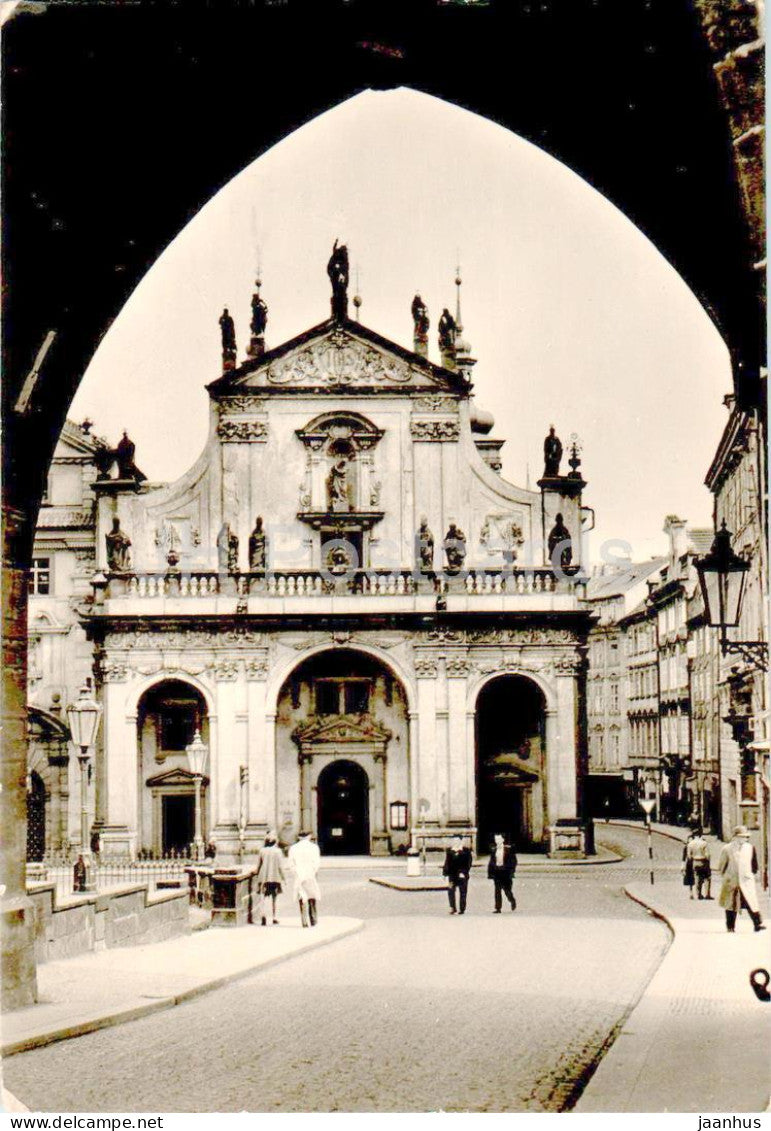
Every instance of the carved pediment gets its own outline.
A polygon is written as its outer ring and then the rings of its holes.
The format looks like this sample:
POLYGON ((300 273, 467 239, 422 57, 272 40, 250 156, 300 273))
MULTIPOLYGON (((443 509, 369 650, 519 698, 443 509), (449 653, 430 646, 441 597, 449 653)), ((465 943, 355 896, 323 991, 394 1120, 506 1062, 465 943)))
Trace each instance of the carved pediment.
MULTIPOLYGON (((153 788, 173 788, 188 787, 194 790, 196 778, 193 773, 181 767, 176 767, 150 777, 145 781, 147 786, 153 788)), ((204 776, 201 784, 208 785, 208 778, 204 776)))
POLYGON ((391 732, 385 728, 369 715, 337 716, 313 716, 296 728, 291 736, 301 748, 320 745, 364 744, 383 748, 391 737, 391 732))
POLYGON ((331 389, 338 391, 350 387, 376 389, 399 389, 457 393, 469 389, 462 374, 452 372, 434 364, 417 354, 391 342, 358 323, 347 320, 343 322, 329 321, 262 355, 258 360, 250 361, 208 387, 217 398, 247 395, 286 388, 331 389))

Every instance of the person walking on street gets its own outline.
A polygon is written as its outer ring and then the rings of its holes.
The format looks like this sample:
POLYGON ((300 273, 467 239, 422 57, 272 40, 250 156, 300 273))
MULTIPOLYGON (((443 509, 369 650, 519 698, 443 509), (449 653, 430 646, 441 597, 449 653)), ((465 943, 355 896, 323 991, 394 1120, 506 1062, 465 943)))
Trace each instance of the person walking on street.
POLYGON ((502 913, 502 894, 505 894, 512 911, 516 910, 516 900, 512 892, 512 883, 517 864, 517 858, 512 846, 504 843, 504 837, 500 834, 495 834, 493 847, 488 866, 488 878, 494 881, 494 913, 502 913))
POLYGON ((722 848, 718 865, 723 877, 719 901, 725 912, 727 932, 734 933, 738 911, 743 907, 747 910, 753 922, 755 932, 765 930, 760 914, 754 875, 758 872, 758 862, 755 848, 750 843, 748 829, 744 826, 737 826, 734 830, 733 839, 722 848))
POLYGON ((472 855, 470 849, 464 845, 463 839, 459 834, 452 838, 451 846, 447 849, 443 870, 443 874, 448 880, 448 896, 451 910, 450 914, 456 914, 456 889, 459 894, 459 913, 464 915, 466 908, 468 884, 472 862, 472 855))
MULTIPOLYGON (((708 843, 700 827, 695 827, 686 845, 686 869, 690 861, 692 872, 692 881, 697 891, 697 898, 711 900, 711 867, 708 843), (706 888, 706 894, 702 893, 706 888)), ((693 886, 690 893, 693 899, 693 886)))
POLYGON ((320 849, 311 839, 311 833, 303 832, 296 843, 289 849, 288 858, 294 869, 294 894, 299 903, 302 923, 302 927, 315 926, 318 921, 318 903, 320 899, 320 891, 317 879, 317 875, 320 865, 320 849))
POLYGON ((690 832, 688 839, 683 847, 682 859, 683 885, 689 888, 689 898, 694 899, 693 889, 694 887, 694 865, 693 860, 689 853, 690 846, 696 835, 695 829, 690 832))
POLYGON ((263 848, 260 850, 257 871, 254 877, 260 886, 261 900, 261 926, 267 926, 267 919, 268 901, 272 901, 272 922, 275 926, 279 922, 276 916, 276 899, 282 890, 282 885, 286 883, 283 854, 278 846, 275 833, 269 832, 266 836, 263 848))

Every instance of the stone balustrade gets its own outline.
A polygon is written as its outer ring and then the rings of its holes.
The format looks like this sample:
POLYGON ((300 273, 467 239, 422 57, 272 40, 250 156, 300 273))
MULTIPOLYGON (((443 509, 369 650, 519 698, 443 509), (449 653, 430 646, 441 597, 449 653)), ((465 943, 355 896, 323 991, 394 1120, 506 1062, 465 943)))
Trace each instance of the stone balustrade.
POLYGON ((558 578, 550 567, 473 569, 454 574, 427 574, 405 570, 354 570, 337 575, 325 570, 272 570, 255 573, 219 574, 215 572, 110 574, 107 582, 106 597, 154 598, 175 597, 190 599, 215 597, 219 595, 245 597, 252 596, 284 598, 351 595, 360 596, 401 596, 442 593, 476 595, 536 595, 573 592, 583 583, 581 578, 558 578))

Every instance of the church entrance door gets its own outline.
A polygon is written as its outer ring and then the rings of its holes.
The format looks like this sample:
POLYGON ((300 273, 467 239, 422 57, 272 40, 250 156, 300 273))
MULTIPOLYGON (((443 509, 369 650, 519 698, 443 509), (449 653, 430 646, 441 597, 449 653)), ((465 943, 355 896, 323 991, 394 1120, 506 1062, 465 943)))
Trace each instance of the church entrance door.
POLYGON ((194 838, 195 801, 194 796, 184 795, 170 795, 162 798, 162 850, 164 855, 179 853, 183 854, 187 852, 194 838))
POLYGON ((476 721, 476 765, 478 853, 489 853, 495 834, 499 833, 518 850, 529 850, 542 847, 544 841, 545 705, 542 692, 532 680, 520 675, 500 675, 483 687, 477 700, 476 721))
POLYGON ((366 771, 355 762, 344 760, 338 760, 325 767, 319 775, 317 787, 318 811, 318 840, 321 853, 332 855, 351 855, 370 854, 369 813, 369 780, 366 771))

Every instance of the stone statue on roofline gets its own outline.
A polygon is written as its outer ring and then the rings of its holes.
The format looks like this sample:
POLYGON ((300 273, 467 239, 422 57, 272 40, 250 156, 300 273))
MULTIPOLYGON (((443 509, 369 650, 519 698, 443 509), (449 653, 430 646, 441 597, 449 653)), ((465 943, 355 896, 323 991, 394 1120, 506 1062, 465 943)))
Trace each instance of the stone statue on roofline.
POLYGON ((221 330, 221 337, 223 368, 234 368, 236 360, 236 343, 235 328, 233 320, 229 313, 228 308, 224 308, 222 315, 220 316, 219 323, 221 330))
POLYGON ((349 280, 349 263, 347 245, 339 245, 336 238, 332 253, 327 266, 327 271, 332 287, 331 309, 333 318, 341 320, 347 317, 348 311, 348 304, 347 291, 349 280))
POLYGON ((563 453, 563 446, 556 434, 554 426, 552 425, 547 436, 544 441, 544 478, 558 477, 560 474, 560 464, 563 453))

